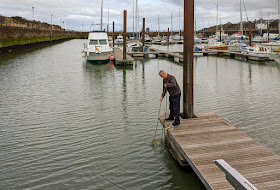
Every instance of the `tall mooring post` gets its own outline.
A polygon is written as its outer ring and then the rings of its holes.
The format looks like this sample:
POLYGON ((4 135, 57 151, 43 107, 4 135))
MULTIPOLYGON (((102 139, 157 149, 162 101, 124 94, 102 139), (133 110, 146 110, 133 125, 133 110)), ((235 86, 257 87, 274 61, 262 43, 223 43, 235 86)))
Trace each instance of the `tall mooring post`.
POLYGON ((250 20, 249 25, 249 46, 252 46, 252 23, 250 20))
POLYGON ((142 36, 143 52, 145 52, 145 18, 143 18, 143 23, 142 36))
POLYGON ((113 47, 114 49, 115 36, 115 23, 113 21, 113 28, 112 37, 113 43, 113 47))
POLYGON ((183 118, 193 118, 195 117, 194 113, 193 92, 193 57, 194 35, 194 0, 184 0, 184 51, 183 72, 183 118))
POLYGON ((169 29, 168 27, 168 39, 167 44, 169 44, 169 38, 170 34, 169 29))
POLYGON ((124 22, 123 27, 124 25, 123 34, 123 60, 126 60, 126 42, 127 30, 126 32, 127 26, 127 10, 124 10, 124 22))

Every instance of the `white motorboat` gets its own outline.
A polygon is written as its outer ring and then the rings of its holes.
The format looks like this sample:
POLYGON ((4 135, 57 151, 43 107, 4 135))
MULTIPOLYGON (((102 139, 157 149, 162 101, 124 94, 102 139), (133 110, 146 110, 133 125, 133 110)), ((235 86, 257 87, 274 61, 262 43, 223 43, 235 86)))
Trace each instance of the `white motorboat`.
POLYGON ((206 38, 204 37, 200 39, 201 41, 201 43, 208 43, 208 38, 206 38))
POLYGON ((202 43, 201 39, 196 36, 194 36, 194 43, 202 43))
POLYGON ((172 39, 174 40, 172 41, 179 41, 183 40, 183 37, 177 34, 175 36, 174 35, 172 39))
POLYGON ((278 40, 279 36, 279 34, 269 33, 265 33, 264 32, 263 37, 266 41, 270 41, 273 40, 271 41, 278 40))
POLYGON ((242 48, 242 53, 247 55, 251 55, 255 57, 264 58, 268 60, 275 61, 277 57, 277 54, 271 52, 271 50, 269 50, 269 48, 262 46, 248 46, 250 47, 246 47, 242 48))
POLYGON ((122 35, 118 35, 115 41, 115 43, 122 44, 123 42, 123 36, 122 35))
POLYGON ((150 35, 145 34, 145 42, 152 42, 152 39, 148 36, 150 35))
POLYGON ((159 35, 157 35, 157 36, 153 38, 153 43, 161 43, 162 39, 163 38, 159 35))
POLYGON ((236 40, 233 40, 229 42, 228 46, 228 50, 233 51, 239 51, 240 52, 243 47, 246 47, 246 44, 244 42, 236 40))
POLYGON ((236 33, 228 37, 228 40, 234 40, 243 41, 241 40, 245 41, 243 40, 248 40, 248 37, 244 35, 239 32, 236 33))
POLYGON ((270 49, 271 49, 272 52, 280 52, 280 41, 271 41, 273 42, 265 43, 261 43, 262 46, 267 47, 270 49))
POLYGON ((256 36, 252 39, 252 42, 257 42, 258 43, 267 41, 262 37, 264 36, 258 35, 256 36))
POLYGON ((82 51, 82 57, 86 58, 88 62, 89 61, 105 61, 109 60, 111 55, 112 55, 113 51, 111 47, 109 45, 107 32, 103 31, 93 31, 89 33, 88 41, 87 44, 84 44, 84 47, 82 51))
POLYGON ((208 44, 209 45, 205 46, 205 49, 220 50, 227 50, 228 46, 227 47, 224 43, 215 41, 216 40, 209 40, 208 44))

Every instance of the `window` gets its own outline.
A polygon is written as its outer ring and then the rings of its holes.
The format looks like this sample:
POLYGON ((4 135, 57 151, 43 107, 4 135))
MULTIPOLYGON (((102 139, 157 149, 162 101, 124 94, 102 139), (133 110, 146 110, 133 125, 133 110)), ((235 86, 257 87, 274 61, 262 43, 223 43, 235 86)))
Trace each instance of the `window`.
POLYGON ((99 43, 102 45, 106 45, 107 44, 107 40, 99 40, 99 43))
POLYGON ((89 44, 92 45, 97 45, 98 44, 98 40, 90 40, 89 44))

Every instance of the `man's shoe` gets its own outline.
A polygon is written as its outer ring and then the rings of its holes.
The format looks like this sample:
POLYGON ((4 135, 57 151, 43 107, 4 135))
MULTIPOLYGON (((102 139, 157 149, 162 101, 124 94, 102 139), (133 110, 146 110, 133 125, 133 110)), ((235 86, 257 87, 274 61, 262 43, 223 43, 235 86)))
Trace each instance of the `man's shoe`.
POLYGON ((164 120, 166 121, 171 121, 175 119, 173 118, 171 118, 169 117, 164 120))
POLYGON ((180 125, 180 122, 179 124, 174 122, 172 125, 175 127, 176 126, 180 125))

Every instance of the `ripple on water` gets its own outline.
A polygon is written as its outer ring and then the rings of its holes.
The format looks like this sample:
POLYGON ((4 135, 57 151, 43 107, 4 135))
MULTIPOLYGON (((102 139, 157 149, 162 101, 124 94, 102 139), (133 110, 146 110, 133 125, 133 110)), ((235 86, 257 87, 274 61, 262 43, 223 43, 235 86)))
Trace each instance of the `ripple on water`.
MULTIPOLYGON (((107 64, 100 65, 88 64, 80 56, 80 49, 84 40, 72 40, 11 59, 0 65, 0 156, 0 180, 2 189, 181 189, 185 188, 200 189, 205 189, 193 172, 181 170, 176 164, 165 146, 160 143, 161 131, 160 125, 157 134, 157 146, 151 146, 157 122, 159 103, 162 87, 162 81, 158 75, 158 71, 162 69, 175 75, 182 88, 182 66, 165 59, 158 59, 136 60, 133 68, 117 68, 111 67, 107 64)), ((278 137, 280 133, 279 126, 280 120, 278 116, 280 84, 279 65, 269 65, 251 64, 230 59, 210 57, 200 57, 195 60, 195 109, 211 111, 227 119, 234 125, 278 154, 280 153, 278 137)), ((161 113, 166 112, 165 101, 162 106, 161 113)), ((174 50, 182 48, 173 46, 174 50)))

